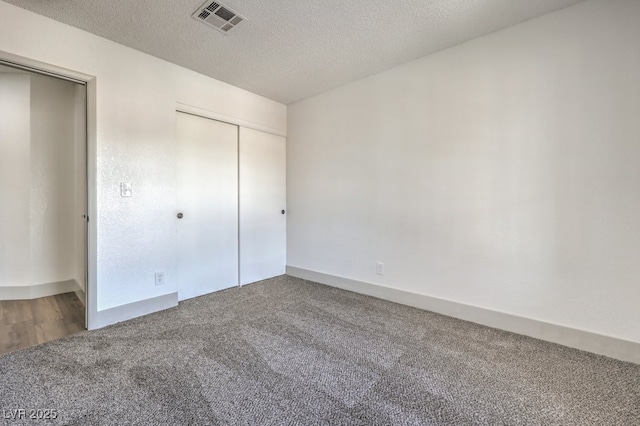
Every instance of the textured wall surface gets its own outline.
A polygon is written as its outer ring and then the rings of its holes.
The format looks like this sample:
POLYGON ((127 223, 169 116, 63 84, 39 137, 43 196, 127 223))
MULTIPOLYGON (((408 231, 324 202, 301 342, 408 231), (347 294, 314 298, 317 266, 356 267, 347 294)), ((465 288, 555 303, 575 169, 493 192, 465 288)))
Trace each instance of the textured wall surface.
POLYGON ((633 0, 589 1, 481 38, 289 106, 288 159, 288 265, 364 281, 634 341, 640 341, 640 173, 640 48, 640 2, 633 0), (375 261, 385 262, 385 276, 375 274, 375 261))
POLYGON ((157 0, 153 1, 93 0, 42 1, 38 0, 6 0, 6 1, 153 55, 204 74, 284 103, 290 103, 471 39, 576 3, 581 0, 405 0, 398 2, 383 0, 302 0, 294 1, 226 0, 222 2, 248 19, 233 32, 226 36, 190 17, 203 4, 202 0, 157 0))
POLYGON ((0 51, 77 71, 96 77, 97 99, 96 172, 97 220, 97 289, 98 311, 174 292, 176 233, 175 138, 175 119, 176 101, 286 132, 286 107, 280 104, 82 31, 0 1, 0 13, 4 22, 0 29, 0 51), (133 197, 121 198, 119 187, 121 182, 133 183, 133 197), (154 286, 155 271, 165 271, 166 285, 154 286))

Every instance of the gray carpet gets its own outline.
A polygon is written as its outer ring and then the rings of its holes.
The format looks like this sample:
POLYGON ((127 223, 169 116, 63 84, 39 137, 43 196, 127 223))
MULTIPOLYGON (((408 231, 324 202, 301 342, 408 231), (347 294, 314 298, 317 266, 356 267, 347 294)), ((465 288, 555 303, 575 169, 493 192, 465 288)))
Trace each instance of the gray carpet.
POLYGON ((176 308, 92 332, 86 332, 43 345, 0 356, 0 408, 4 424, 134 425, 286 425, 290 424, 381 425, 640 425, 640 365, 626 363, 290 277, 279 278, 186 301, 176 308), (54 421, 6 420, 12 409, 56 409, 58 416, 54 421))

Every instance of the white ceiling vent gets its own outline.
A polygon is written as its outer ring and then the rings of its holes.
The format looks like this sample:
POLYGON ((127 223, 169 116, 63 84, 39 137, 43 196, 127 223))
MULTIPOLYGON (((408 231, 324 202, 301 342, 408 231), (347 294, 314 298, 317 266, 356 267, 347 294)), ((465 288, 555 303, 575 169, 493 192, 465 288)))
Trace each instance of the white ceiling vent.
POLYGON ((246 19, 228 7, 216 1, 206 1, 192 16, 193 18, 210 26, 225 34, 229 32, 246 19))

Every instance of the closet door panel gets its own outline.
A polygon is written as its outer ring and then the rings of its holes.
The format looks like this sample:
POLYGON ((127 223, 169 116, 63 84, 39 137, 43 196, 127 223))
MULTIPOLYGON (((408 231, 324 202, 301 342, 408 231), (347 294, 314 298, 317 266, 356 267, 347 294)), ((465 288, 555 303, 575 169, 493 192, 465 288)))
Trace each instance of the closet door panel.
POLYGON ((239 157, 240 207, 240 281, 242 285, 285 274, 286 261, 286 141, 283 137, 251 129, 240 127, 239 157))
POLYGON ((178 112, 176 119, 177 143, 177 193, 178 209, 176 213, 177 227, 177 274, 179 299, 183 300, 237 285, 238 281, 238 126, 178 112))

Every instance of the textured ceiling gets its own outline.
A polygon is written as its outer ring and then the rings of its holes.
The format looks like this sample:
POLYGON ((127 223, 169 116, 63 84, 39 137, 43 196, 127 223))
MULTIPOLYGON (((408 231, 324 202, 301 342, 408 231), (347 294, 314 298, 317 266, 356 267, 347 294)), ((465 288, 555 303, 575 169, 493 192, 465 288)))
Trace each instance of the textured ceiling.
POLYGON ((247 18, 234 32, 225 35, 193 19, 191 15, 205 0, 5 0, 10 3, 101 36, 269 98, 287 104, 460 43, 576 3, 582 0, 406 0, 393 2, 378 0, 276 0, 227 0, 221 1, 247 18))

